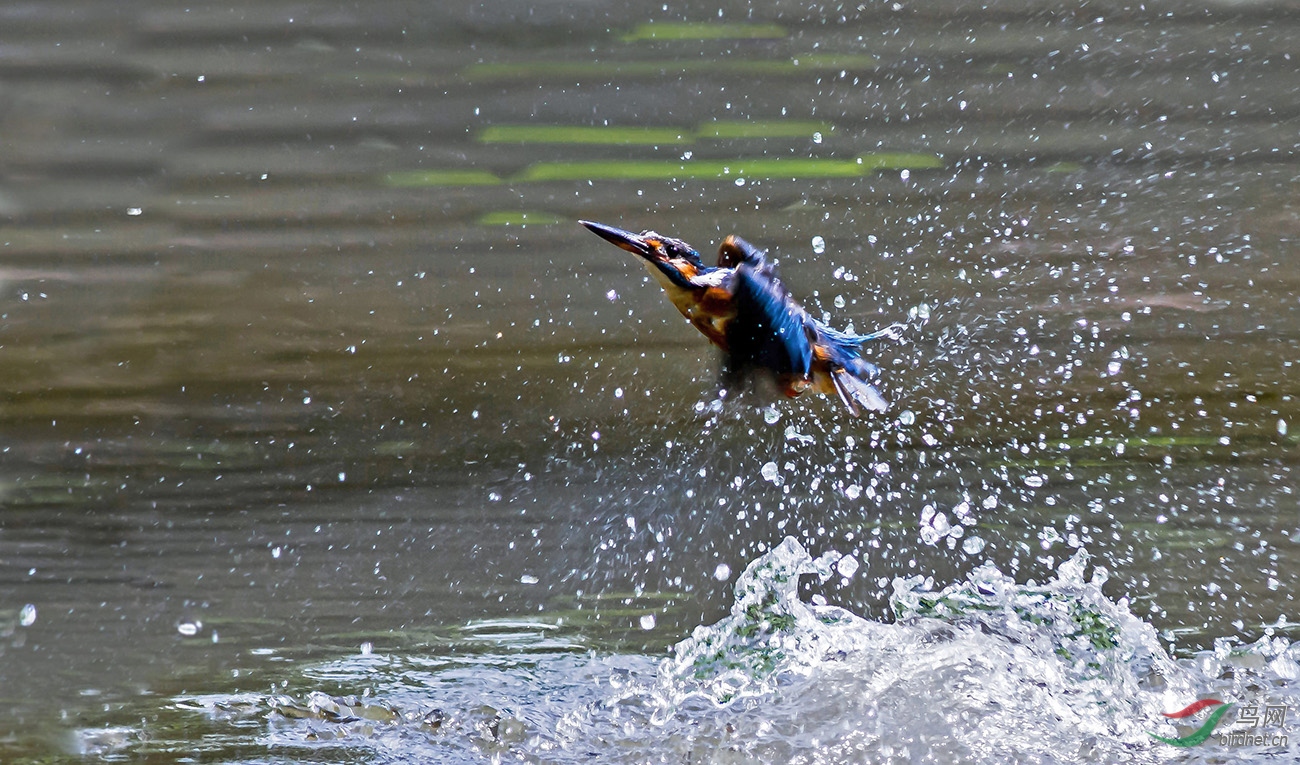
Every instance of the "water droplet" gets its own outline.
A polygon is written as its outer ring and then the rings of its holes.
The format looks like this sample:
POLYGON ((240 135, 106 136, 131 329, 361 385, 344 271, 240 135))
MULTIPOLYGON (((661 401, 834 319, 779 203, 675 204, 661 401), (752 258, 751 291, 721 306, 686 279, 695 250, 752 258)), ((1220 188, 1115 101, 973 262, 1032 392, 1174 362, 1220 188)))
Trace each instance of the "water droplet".
POLYGON ((282 549, 279 545, 273 548, 271 552, 273 559, 279 559, 282 554, 282 549))
POLYGON ((610 289, 605 295, 607 299, 611 302, 616 302, 619 296, 615 289, 610 289))
POLYGON ((539 578, 535 576, 528 574, 522 574, 519 580, 521 584, 529 585, 533 585, 539 583, 539 578))
POLYGON ((143 212, 142 208, 138 207, 128 207, 126 211, 128 216, 140 216, 143 212))
POLYGON ((931 524, 936 531, 942 535, 947 535, 951 528, 951 525, 946 514, 941 512, 937 512, 934 517, 931 524))
POLYGON ((646 630, 653 630, 656 625, 656 618, 654 614, 647 614, 640 617, 639 622, 641 629, 646 630))
POLYGON ((360 645, 360 652, 362 656, 370 656, 373 652, 374 647, 372 642, 368 641, 364 642, 360 645))
POLYGON ((177 624, 177 631, 183 636, 188 637, 192 637, 198 634, 202 627, 202 622, 198 620, 192 621, 183 621, 177 624))
POLYGON ((729 579, 731 575, 731 570, 728 564, 724 563, 719 563, 716 567, 713 573, 714 580, 725 581, 729 579))
POLYGON ((763 479, 777 485, 781 485, 783 480, 778 467, 774 461, 769 461, 762 466, 760 472, 763 479))
POLYGON ((799 446, 806 446, 815 443, 816 439, 812 436, 802 434, 798 432, 794 425, 788 425, 784 432, 784 436, 787 441, 792 442, 799 446))
POLYGON ((915 413, 910 410, 905 410, 899 414, 898 420, 900 425, 907 426, 913 425, 915 423, 916 417, 915 413))
POLYGON ((826 246, 824 238, 819 235, 812 237, 811 243, 814 254, 821 254, 825 252, 826 246))
POLYGON ((779 410, 774 406, 769 406, 764 411, 763 416, 766 423, 770 425, 774 424, 780 420, 781 414, 779 410))
POLYGON ((1024 477, 1024 484, 1032 488, 1038 488, 1043 486, 1046 481, 1043 476, 1035 474, 1024 477))
POLYGON ((976 555, 983 551, 986 545, 985 541, 981 538, 977 536, 972 536, 965 539, 962 543, 962 551, 969 555, 976 555))
POLYGON ((1277 422, 1277 431, 1280 436, 1286 436, 1288 431, 1288 427, 1287 423, 1285 419, 1279 419, 1277 422))
POLYGON ((846 304, 845 298, 841 295, 836 295, 833 302, 836 308, 844 308, 846 304))
POLYGON ((819 130, 813 133, 812 139, 814 144, 821 144, 823 141, 823 135, 819 130))
POLYGON ((37 615, 37 609, 35 605, 29 603, 24 605, 20 611, 19 622, 22 627, 29 627, 36 621, 37 615))
POLYGON ((851 579, 859 569, 860 565, 856 558, 852 555, 847 555, 839 559, 835 566, 837 572, 846 579, 851 579))

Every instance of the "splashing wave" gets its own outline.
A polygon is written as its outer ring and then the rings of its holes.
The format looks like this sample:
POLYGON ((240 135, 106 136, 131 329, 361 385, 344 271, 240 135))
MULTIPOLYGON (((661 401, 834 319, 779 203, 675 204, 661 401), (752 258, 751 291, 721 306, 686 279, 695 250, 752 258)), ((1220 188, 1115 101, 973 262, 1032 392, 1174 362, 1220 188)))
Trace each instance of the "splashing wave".
MULTIPOLYGON (((304 755, 320 747, 365 749, 376 761, 429 761, 454 754, 463 759, 584 762, 594 753, 609 762, 752 761, 831 762, 1161 762, 1170 756, 1264 762, 1294 759, 1300 735, 1253 746, 1212 739, 1195 749, 1172 750, 1162 743, 1196 720, 1172 721, 1162 713, 1210 695, 1289 709, 1300 707, 1300 647, 1276 637, 1241 647, 1221 641, 1215 651, 1178 661, 1165 651, 1152 627, 1103 594, 1104 568, 1085 578, 1085 552, 1061 563, 1048 583, 1017 583, 989 563, 941 590, 923 576, 895 579, 891 601, 894 622, 871 621, 800 590, 832 577, 843 556, 830 551, 815 559, 792 537, 750 563, 737 582, 731 612, 717 623, 699 626, 665 658, 585 652, 551 642, 532 651, 513 644, 511 653, 421 659, 368 654, 322 665, 304 673, 303 683, 365 689, 358 695, 337 697, 322 693, 184 697, 175 706, 187 714, 206 712, 214 725, 231 725, 226 741, 255 736, 273 750, 304 755)), ((248 751, 234 748, 235 761, 248 751)))

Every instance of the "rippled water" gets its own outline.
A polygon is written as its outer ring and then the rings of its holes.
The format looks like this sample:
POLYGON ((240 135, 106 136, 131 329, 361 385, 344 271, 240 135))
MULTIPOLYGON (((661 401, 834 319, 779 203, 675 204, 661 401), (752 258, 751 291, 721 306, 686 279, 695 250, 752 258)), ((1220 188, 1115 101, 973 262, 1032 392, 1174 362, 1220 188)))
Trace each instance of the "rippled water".
MULTIPOLYGON (((1171 660, 1152 627, 1101 593, 1107 573, 1099 568, 1086 580, 1084 552, 1061 564, 1058 577, 1042 585, 1020 585, 988 563, 938 593, 921 576, 894 580, 891 624, 865 620, 814 595, 812 605, 798 598, 802 577, 825 581, 852 570, 834 550, 815 560, 791 537, 741 574, 729 616, 716 624, 698 627, 665 657, 587 652, 560 637, 564 629, 546 621, 516 620, 472 624, 473 635, 508 651, 481 655, 375 655, 367 645, 359 655, 313 666, 301 678, 315 687, 362 688, 344 697, 324 692, 179 696, 162 713, 167 722, 152 727, 164 735, 135 748, 138 753, 174 753, 191 745, 171 733, 203 726, 208 757, 221 760, 237 752, 251 731, 282 761, 496 759, 653 762, 708 761, 819 762, 986 762, 1163 761, 1179 747, 1153 745, 1154 735, 1184 743, 1198 727, 1218 737, 1195 760, 1217 762, 1229 751, 1234 761, 1290 761, 1297 753, 1281 723, 1257 721, 1268 710, 1291 710, 1300 700, 1292 681, 1300 676, 1300 649, 1279 638, 1236 647, 1224 641, 1192 660, 1171 660), (1163 714, 1210 693, 1256 705, 1220 728, 1203 719, 1169 721, 1163 714), (1264 742, 1236 743, 1230 736, 1248 734, 1264 742)), ((97 754, 114 755, 136 731, 95 729, 79 731, 81 748, 97 754)))
POLYGON ((1169 747, 1144 737, 1159 714, 1211 693, 1242 704, 1293 704, 1295 634, 1298 313, 1297 18, 1286 3, 1090 5, 1085 14, 1027 4, 668 7, 661 4, 257 6, 189 10, 160 4, 15 5, 0 9, 0 217, 0 751, 6 761, 198 757, 210 761, 579 758, 617 746, 631 759, 976 760, 1293 758, 1294 748, 1169 747), (716 358, 633 261, 573 224, 577 218, 673 233, 706 249, 732 231, 766 248, 808 308, 859 330, 901 322, 900 337, 871 345, 891 411, 855 421, 821 398, 715 405, 716 358), (661 677, 695 628, 725 630, 738 576, 789 535, 818 556, 836 549, 856 562, 804 594, 847 608, 851 659, 808 654, 797 672, 717 709, 661 677), (1166 690, 1138 676, 1099 690, 1110 712, 1080 713, 1089 682, 1029 691, 1029 679, 1056 671, 1053 633, 957 613, 900 616, 895 577, 930 577, 935 591, 992 570, 1020 588, 1074 580, 1070 561, 1082 547, 1110 577, 1071 589, 1159 660, 1166 690), (1000 694, 977 689, 994 656, 1012 669, 1000 694), (935 693, 967 716, 938 719, 914 700, 935 693), (896 668, 894 641, 930 646, 896 668), (375 717, 369 730, 343 721, 354 707, 375 717))

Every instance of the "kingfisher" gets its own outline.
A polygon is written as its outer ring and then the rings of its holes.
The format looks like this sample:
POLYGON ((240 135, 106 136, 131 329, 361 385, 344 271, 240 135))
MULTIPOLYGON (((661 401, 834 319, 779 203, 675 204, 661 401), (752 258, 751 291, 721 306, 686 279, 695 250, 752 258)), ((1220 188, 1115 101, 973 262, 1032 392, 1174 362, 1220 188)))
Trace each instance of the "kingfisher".
POLYGON ((854 417, 865 411, 884 412, 889 405, 871 381, 879 375, 879 369, 860 357, 862 343, 893 334, 893 327, 864 335, 835 330, 811 316, 787 291, 763 252, 735 234, 727 236, 719 246, 717 266, 705 266, 697 250, 684 241, 647 230, 638 234, 583 219, 581 225, 622 249, 640 257, 679 312, 723 353, 722 394, 735 391, 755 373, 768 373, 787 397, 795 397, 809 389, 837 397, 854 417))

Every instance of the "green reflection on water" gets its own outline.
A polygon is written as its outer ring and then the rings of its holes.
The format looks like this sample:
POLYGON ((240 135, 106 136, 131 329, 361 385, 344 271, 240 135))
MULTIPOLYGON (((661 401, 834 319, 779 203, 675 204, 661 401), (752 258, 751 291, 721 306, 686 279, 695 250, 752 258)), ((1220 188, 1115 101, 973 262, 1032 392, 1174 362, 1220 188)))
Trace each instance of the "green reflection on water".
POLYGON ((943 161, 941 157, 932 154, 879 152, 860 155, 856 158, 865 171, 876 170, 933 169, 943 167, 943 161))
POLYGON ((674 180, 743 177, 751 178, 852 177, 862 174, 862 168, 851 160, 811 159, 739 159, 735 160, 706 160, 686 162, 672 161, 620 161, 542 162, 529 167, 515 179, 522 181, 558 181, 623 179, 628 180, 674 180))
POLYGON ((495 211, 484 214, 478 220, 479 225, 495 226, 553 225, 559 223, 560 219, 553 215, 546 213, 522 211, 508 211, 495 211))
POLYGON ((696 131, 697 137, 709 139, 775 138, 810 138, 815 133, 831 133, 835 127, 829 123, 797 120, 783 121, 720 120, 707 123, 696 131))
POLYGON ((669 23, 660 22, 641 24, 628 33, 624 34, 621 39, 628 42, 651 40, 707 40, 730 39, 778 39, 786 36, 786 30, 778 24, 740 24, 709 22, 689 22, 669 23))
POLYGON ((846 178, 857 177, 878 169, 921 169, 942 167, 942 160, 935 155, 899 153, 864 154, 852 160, 808 158, 757 158, 753 159, 680 161, 612 161, 546 162, 534 164, 513 179, 521 182, 544 181, 609 180, 673 180, 741 178, 772 179, 846 178))

